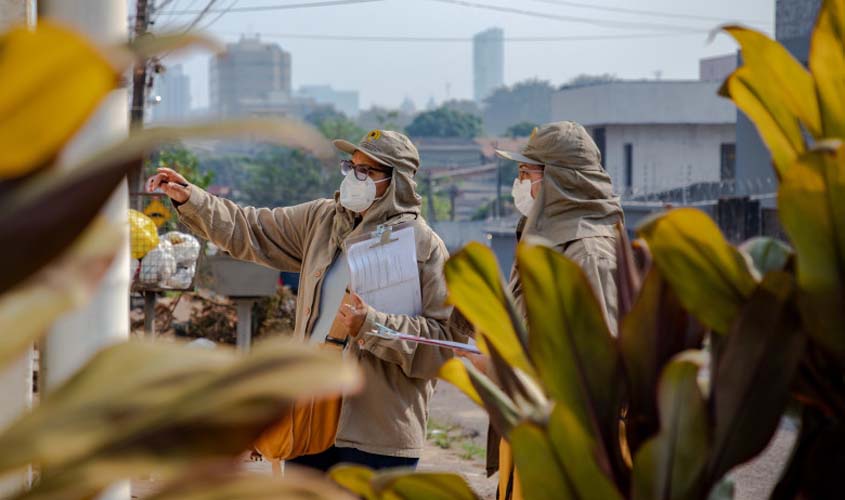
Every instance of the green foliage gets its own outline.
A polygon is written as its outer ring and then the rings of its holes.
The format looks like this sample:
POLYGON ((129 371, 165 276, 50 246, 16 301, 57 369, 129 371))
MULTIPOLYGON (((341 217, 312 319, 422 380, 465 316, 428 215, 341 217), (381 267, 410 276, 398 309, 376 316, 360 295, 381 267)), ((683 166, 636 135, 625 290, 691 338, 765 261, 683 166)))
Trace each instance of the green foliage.
POLYGON ((670 499, 731 497, 732 489, 724 477, 731 469, 757 456, 768 444, 790 404, 803 407, 798 442, 773 496, 782 499, 841 497, 841 473, 845 459, 845 337, 845 127, 845 0, 824 0, 814 34, 808 72, 784 48, 760 33, 740 27, 725 28, 742 45, 744 64, 726 82, 722 89, 754 122, 769 147, 780 183, 778 204, 784 226, 794 249, 768 239, 755 239, 735 249, 704 213, 689 209, 671 210, 645 222, 637 231, 651 250, 642 269, 634 268, 633 252, 620 232, 617 280, 621 318, 619 337, 611 341, 596 314, 597 305, 577 267, 553 250, 523 242, 516 252, 530 334, 525 333, 502 286, 492 253, 481 245, 470 245, 449 260, 445 268, 452 303, 476 328, 480 346, 489 354, 493 368, 489 375, 453 359, 440 374, 485 407, 493 424, 509 441, 526 497, 599 498, 670 499), (620 413, 626 432, 618 440, 612 430, 620 413), (710 328, 710 349, 705 350, 699 323, 710 328), (533 394, 526 379, 540 387, 550 402, 533 394))
POLYGON ((505 133, 506 137, 516 138, 529 137, 538 124, 530 121, 523 121, 510 126, 505 133))
POLYGON ((463 138, 471 139, 480 135, 482 130, 481 120, 478 116, 442 107, 435 110, 421 113, 416 116, 410 125, 406 126, 406 132, 413 137, 463 138))
POLYGON ((297 150, 273 147, 268 147, 251 157, 237 160, 237 166, 245 175, 244 180, 232 186, 240 192, 239 199, 254 206, 287 206, 301 203, 324 197, 330 197, 340 184, 340 174, 328 175, 324 170, 324 165, 314 157, 297 150))
POLYGON ((328 140, 343 139, 353 143, 358 143, 367 132, 356 123, 348 118, 344 114, 329 108, 328 109, 316 111, 310 114, 306 117, 306 121, 317 127, 328 140))
POLYGON ((179 144, 173 144, 157 151, 148 158, 145 164, 145 171, 148 176, 153 175, 157 168, 164 167, 170 168, 182 174, 191 183, 205 190, 214 180, 214 172, 201 169, 198 157, 190 150, 179 144))

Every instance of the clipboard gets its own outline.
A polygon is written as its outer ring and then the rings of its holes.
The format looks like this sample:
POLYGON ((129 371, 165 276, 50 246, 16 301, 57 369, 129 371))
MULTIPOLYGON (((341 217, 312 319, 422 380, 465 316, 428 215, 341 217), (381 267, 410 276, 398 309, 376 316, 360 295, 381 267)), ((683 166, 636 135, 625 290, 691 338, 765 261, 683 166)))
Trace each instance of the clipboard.
POLYGON ((475 345, 451 341, 439 340, 418 336, 398 332, 380 323, 375 323, 375 328, 365 334, 389 340, 401 340, 413 342, 424 345, 427 345, 478 354, 483 354, 475 345))
POLYGON ((402 223, 391 225, 379 225, 373 232, 345 241, 345 253, 350 273, 350 289, 357 294, 367 303, 379 311, 390 314, 419 315, 422 311, 422 303, 420 281, 416 252, 415 228, 413 223, 402 223))

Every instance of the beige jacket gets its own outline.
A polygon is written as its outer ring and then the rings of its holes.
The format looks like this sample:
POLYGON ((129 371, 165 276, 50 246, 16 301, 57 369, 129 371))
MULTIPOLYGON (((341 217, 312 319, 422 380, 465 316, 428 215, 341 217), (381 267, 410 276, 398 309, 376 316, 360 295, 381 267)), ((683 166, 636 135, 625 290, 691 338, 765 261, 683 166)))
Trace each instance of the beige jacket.
MULTIPOLYGON (((415 228, 423 310, 421 316, 389 315, 370 309, 361 331, 367 331, 378 321, 398 331, 432 338, 466 341, 458 334, 451 334, 445 326, 452 309, 445 304, 446 290, 442 268, 449 255, 441 240, 419 215, 420 197, 415 193, 414 172, 401 166, 394 169, 393 179, 384 197, 376 202, 361 221, 334 200, 322 199, 291 207, 269 208, 240 207, 231 201, 215 197, 193 186, 189 200, 178 208, 181 219, 192 231, 213 242, 236 258, 251 261, 280 270, 301 273, 296 309, 295 336, 304 339, 310 336, 319 312, 320 291, 323 276, 340 252, 340 246, 348 238, 366 234, 382 223, 412 222, 415 228)), ((350 341, 346 355, 356 357, 365 375, 365 386, 361 393, 344 397, 336 441, 338 447, 351 447, 370 453, 403 457, 420 457, 424 445, 429 398, 433 395, 438 368, 453 355, 451 351, 400 341, 385 340, 372 336, 360 335, 350 341)))

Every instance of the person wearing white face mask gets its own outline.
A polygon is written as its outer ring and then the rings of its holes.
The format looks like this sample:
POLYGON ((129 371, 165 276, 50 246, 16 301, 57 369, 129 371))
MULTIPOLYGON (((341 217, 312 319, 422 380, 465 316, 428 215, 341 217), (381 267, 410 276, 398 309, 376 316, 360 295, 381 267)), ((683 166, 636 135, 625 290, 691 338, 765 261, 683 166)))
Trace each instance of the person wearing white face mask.
POLYGON ((282 271, 300 272, 294 336, 312 343, 326 342, 344 348, 345 354, 356 358, 366 378, 361 393, 343 396, 333 447, 288 461, 324 471, 341 462, 357 463, 375 468, 415 466, 424 448, 429 399, 433 393, 439 367, 454 354, 449 350, 362 334, 379 323, 404 333, 443 340, 467 341, 465 337, 454 335, 445 327, 452 308, 447 304, 443 266, 449 255, 445 246, 420 215, 421 198, 416 192, 415 175, 419 167, 419 153, 409 139, 396 131, 372 130, 357 145, 343 140, 334 141, 336 148, 352 156, 340 164, 343 181, 333 199, 321 199, 290 207, 266 208, 241 207, 193 186, 173 170, 160 169, 150 188, 160 188, 173 199, 182 222, 195 233, 211 241, 236 258, 256 262, 282 271), (379 225, 389 225, 407 223, 414 226, 423 311, 417 316, 388 314, 375 310, 352 293, 350 307, 340 307, 349 282, 349 271, 343 253, 346 240, 370 234, 379 225), (335 320, 345 328, 343 339, 327 335, 335 320))
MULTIPOLYGON (((581 124, 566 121, 542 125, 535 128, 522 151, 495 151, 499 157, 519 163, 519 175, 514 181, 512 192, 514 203, 521 216, 517 226, 517 240, 530 236, 540 236, 561 253, 581 267, 590 283, 601 306, 612 335, 617 334, 616 239, 616 226, 624 221, 619 198, 613 195, 611 179, 601 164, 601 155, 594 141, 581 124)), ((521 488, 513 468, 512 457, 506 443, 499 449, 499 436, 490 428, 488 432, 487 474, 499 471, 499 499, 521 499, 521 488)), ((456 309, 450 319, 449 327, 454 334, 473 335, 472 327, 456 309)), ((509 287, 518 307, 524 314, 522 287, 515 265, 511 270, 509 287)), ((468 356, 481 370, 487 370, 487 359, 482 356, 468 356)))

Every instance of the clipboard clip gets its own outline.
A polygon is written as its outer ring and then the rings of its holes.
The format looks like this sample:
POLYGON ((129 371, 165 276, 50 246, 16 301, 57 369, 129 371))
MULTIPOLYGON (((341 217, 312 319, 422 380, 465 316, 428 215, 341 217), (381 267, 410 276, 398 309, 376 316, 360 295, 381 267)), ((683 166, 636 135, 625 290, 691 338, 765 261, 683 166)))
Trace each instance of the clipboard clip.
POLYGON ((392 229, 390 225, 379 224, 376 228, 374 232, 372 233, 373 237, 380 239, 368 248, 372 248, 389 244, 399 240, 396 238, 392 238, 392 229))

